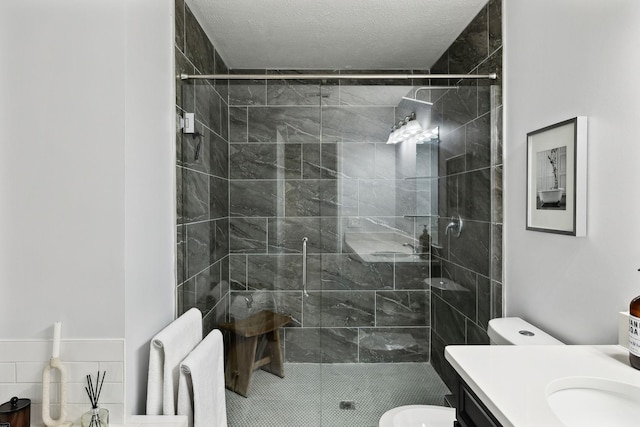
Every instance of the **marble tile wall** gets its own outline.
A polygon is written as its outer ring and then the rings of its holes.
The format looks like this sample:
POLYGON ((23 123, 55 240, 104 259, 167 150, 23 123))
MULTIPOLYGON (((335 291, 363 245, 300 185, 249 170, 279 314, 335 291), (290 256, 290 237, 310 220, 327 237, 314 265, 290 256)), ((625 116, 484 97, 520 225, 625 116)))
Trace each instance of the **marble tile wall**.
MULTIPOLYGON (((416 184, 405 180, 396 170, 396 148, 386 144, 390 128, 396 119, 398 103, 418 82, 368 82, 339 80, 323 83, 300 80, 231 81, 229 87, 229 115, 230 317, 243 317, 260 309, 269 308, 292 315, 293 322, 284 329, 285 360, 291 362, 367 363, 401 361, 428 361, 430 344, 430 291, 424 280, 430 276, 429 263, 365 262, 344 245, 344 233, 376 231, 395 232, 415 238, 415 219, 403 217, 416 212, 416 184), (302 288, 302 238, 307 236, 307 289, 302 288)), ((254 73, 278 72, 249 70, 254 73)))
POLYGON ((441 138, 439 157, 439 218, 438 225, 441 250, 442 275, 465 287, 464 291, 449 291, 433 289, 431 297, 431 362, 450 388, 455 385, 455 374, 444 358, 444 346, 451 344, 488 344, 486 328, 490 318, 502 316, 502 118, 501 80, 502 71, 501 0, 490 0, 458 38, 431 69, 432 73, 498 73, 497 81, 482 80, 477 82, 461 81, 459 90, 443 92, 435 99, 433 120, 440 124, 441 138), (465 222, 463 231, 459 238, 444 235, 445 228, 453 214, 459 214, 465 222))
MULTIPOLYGON (((176 135, 177 221, 177 293, 178 315, 192 307, 197 307, 202 311, 204 332, 208 333, 219 323, 228 319, 229 269, 229 197, 228 90, 226 81, 184 81, 176 79, 176 121, 186 112, 195 112, 197 136, 183 134, 178 126, 176 135)), ((207 74, 218 72, 226 73, 226 66, 183 0, 176 0, 175 29, 175 53, 176 73, 207 74)))

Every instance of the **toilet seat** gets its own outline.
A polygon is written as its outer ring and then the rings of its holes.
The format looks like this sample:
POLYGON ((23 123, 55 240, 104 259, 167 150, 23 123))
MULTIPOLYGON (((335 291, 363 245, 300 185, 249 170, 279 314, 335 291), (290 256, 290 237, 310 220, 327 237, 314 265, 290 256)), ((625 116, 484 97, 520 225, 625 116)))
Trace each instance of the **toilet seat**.
POLYGON ((428 405, 407 405, 394 408, 384 413, 379 421, 379 427, 451 427, 455 419, 455 409, 447 407, 428 405))

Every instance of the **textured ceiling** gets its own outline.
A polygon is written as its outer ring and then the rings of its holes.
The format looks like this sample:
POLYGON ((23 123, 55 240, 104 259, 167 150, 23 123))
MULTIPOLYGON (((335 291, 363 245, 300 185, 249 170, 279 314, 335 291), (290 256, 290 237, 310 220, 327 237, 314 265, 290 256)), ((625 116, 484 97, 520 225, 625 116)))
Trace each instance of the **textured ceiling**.
POLYGON ((187 0, 187 3, 229 67, 233 69, 291 69, 304 70, 333 69, 429 69, 487 2, 487 0, 187 0))

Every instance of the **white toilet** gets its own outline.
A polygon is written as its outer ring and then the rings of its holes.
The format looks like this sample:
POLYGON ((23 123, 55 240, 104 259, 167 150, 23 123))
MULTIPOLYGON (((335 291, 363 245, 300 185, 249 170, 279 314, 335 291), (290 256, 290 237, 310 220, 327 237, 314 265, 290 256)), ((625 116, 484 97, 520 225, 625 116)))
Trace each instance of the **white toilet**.
MULTIPOLYGON (((379 421, 379 427, 451 427, 455 419, 455 409, 446 407, 429 405, 408 405, 394 408, 384 413, 379 421)), ((520 318, 510 317, 490 319, 487 332, 492 345, 563 345, 563 343, 520 318)))

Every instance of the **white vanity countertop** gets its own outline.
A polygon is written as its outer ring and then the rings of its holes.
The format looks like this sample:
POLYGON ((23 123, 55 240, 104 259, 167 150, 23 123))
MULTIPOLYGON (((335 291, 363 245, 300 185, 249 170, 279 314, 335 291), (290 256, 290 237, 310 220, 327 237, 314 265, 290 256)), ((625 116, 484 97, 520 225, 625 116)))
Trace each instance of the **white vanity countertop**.
POLYGON ((640 370, 636 370, 629 365, 627 349, 617 345, 597 346, 531 346, 487 345, 485 346, 446 346, 445 351, 446 359, 504 427, 563 427, 562 423, 555 415, 547 402, 547 385, 556 379, 575 376, 586 377, 596 377, 625 383, 640 387, 640 370))

